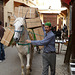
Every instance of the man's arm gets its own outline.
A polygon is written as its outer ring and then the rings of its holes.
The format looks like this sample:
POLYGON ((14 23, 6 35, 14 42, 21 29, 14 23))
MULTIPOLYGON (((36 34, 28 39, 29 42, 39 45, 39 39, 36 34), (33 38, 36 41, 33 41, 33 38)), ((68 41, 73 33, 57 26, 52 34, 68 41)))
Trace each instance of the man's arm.
POLYGON ((52 39, 54 36, 49 36, 51 37, 46 37, 42 40, 35 41, 27 40, 25 41, 28 43, 30 43, 34 45, 39 45, 40 46, 44 45, 44 46, 48 44, 52 39))

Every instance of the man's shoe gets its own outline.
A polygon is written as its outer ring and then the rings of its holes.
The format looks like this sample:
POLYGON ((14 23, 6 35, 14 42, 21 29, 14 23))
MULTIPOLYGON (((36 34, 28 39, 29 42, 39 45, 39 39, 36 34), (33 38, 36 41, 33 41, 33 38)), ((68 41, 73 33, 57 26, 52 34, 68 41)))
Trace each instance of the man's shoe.
POLYGON ((2 61, 3 60, 0 60, 0 64, 2 61))

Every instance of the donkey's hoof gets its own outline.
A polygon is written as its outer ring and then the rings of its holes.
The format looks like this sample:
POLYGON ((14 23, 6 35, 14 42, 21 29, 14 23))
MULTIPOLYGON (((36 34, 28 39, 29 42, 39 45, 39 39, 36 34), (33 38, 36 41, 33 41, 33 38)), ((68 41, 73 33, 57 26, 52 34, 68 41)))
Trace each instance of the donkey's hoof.
POLYGON ((40 54, 40 51, 38 51, 38 54, 40 54))
POLYGON ((24 73, 20 74, 23 75, 24 75, 24 73))
POLYGON ((26 75, 30 75, 30 70, 27 70, 26 73, 26 75))
POLYGON ((30 75, 30 72, 26 72, 26 75, 30 75))
POLYGON ((32 69, 30 69, 30 72, 32 72, 32 69))

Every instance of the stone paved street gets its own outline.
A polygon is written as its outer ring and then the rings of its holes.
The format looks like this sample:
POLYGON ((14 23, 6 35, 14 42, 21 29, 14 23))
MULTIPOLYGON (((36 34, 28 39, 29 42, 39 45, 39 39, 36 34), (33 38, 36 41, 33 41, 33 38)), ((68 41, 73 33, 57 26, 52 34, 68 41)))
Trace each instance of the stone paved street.
MULTIPOLYGON (((21 75, 21 70, 20 61, 18 56, 17 49, 15 47, 11 48, 13 47, 9 47, 5 49, 6 56, 6 60, 1 63, 0 64, 0 75, 21 75)), ((57 57, 56 60, 57 58, 56 63, 56 75, 69 75, 68 70, 67 72, 67 67, 64 63, 63 64, 64 60, 65 51, 61 51, 61 53, 56 55, 58 56, 57 57)), ((32 66, 32 70, 31 75, 41 75, 42 71, 42 59, 41 55, 42 55, 42 51, 41 50, 41 54, 39 54, 38 54, 35 50, 34 55, 32 66)))

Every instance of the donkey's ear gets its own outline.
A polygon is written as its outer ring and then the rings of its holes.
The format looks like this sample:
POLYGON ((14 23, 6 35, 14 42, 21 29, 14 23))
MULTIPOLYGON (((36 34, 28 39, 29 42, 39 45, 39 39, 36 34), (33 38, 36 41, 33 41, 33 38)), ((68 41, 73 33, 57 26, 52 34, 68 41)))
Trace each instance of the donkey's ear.
POLYGON ((16 19, 17 18, 13 13, 14 18, 16 19))
POLYGON ((26 19, 27 12, 30 10, 28 9, 24 17, 22 18, 25 19, 26 19))
POLYGON ((26 16, 26 15, 22 18, 25 20, 26 16))

